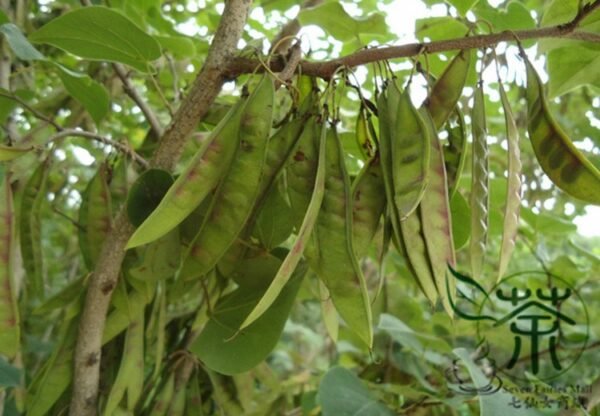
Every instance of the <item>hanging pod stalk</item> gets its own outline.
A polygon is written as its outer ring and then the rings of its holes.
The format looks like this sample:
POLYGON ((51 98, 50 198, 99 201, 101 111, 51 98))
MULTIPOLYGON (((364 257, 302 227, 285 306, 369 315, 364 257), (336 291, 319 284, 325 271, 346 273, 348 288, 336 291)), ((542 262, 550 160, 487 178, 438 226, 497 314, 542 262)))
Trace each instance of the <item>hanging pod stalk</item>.
MULTIPOLYGON (((447 295, 446 284, 446 275, 448 264, 455 268, 455 257, 452 230, 452 222, 449 203, 449 196, 443 155, 440 142, 432 120, 426 109, 422 109, 422 114, 428 126, 431 146, 431 155, 429 169, 429 184, 419 207, 424 237, 433 276, 438 294, 447 313, 452 317, 453 311, 447 295)), ((454 294, 454 279, 449 279, 450 293, 454 294)))
POLYGON ((218 264, 219 272, 224 276, 228 276, 235 268, 238 261, 243 258, 248 250, 248 246, 245 241, 249 239, 255 227, 257 221, 271 193, 276 191, 276 182, 283 172, 285 167, 289 164, 293 154, 298 144, 306 125, 311 119, 317 97, 316 92, 306 97, 299 109, 297 117, 286 123, 270 138, 257 199, 243 231, 238 238, 238 242, 233 244, 224 255, 218 264))
POLYGON ((527 72, 527 86, 526 95, 528 111, 528 132, 536 157, 542 168, 555 185, 568 194, 579 199, 593 204, 600 205, 600 172, 574 145, 550 112, 541 81, 536 71, 523 50, 521 50, 521 55, 525 61, 527 72))
POLYGON ((317 172, 319 155, 318 150, 318 128, 317 117, 313 116, 308 119, 295 147, 291 158, 286 168, 287 193, 292 209, 294 223, 297 229, 300 227, 304 218, 306 210, 311 200, 311 195, 310 190, 313 189, 317 172))
POLYGON ((247 98, 243 96, 223 118, 204 142, 181 175, 175 181, 152 214, 138 227, 128 242, 127 248, 131 248, 146 244, 159 238, 167 233, 179 224, 192 213, 216 186, 231 164, 236 150, 239 145, 239 131, 241 118, 244 110, 247 98))
POLYGON ((461 50, 454 58, 434 85, 430 95, 426 101, 425 105, 432 117, 436 130, 440 129, 454 110, 461 95, 468 75, 472 65, 472 50, 461 50))
POLYGON ((443 148, 443 153, 448 183, 449 194, 451 199, 457 189, 458 185, 465 164, 467 152, 467 132, 463 113, 457 106, 454 112, 456 119, 456 126, 450 126, 450 120, 446 125, 446 130, 448 134, 447 144, 443 148))
POLYGON ((84 261, 89 271, 93 270, 103 245, 112 226, 112 219, 111 196, 107 181, 107 166, 104 162, 99 168, 97 172, 88 185, 82 197, 82 202, 79 211, 79 222, 81 226, 79 233, 79 242, 84 261))
POLYGON ((504 212, 503 230, 498 273, 498 281, 504 276, 514 249, 517 236, 521 198, 521 159, 519 144, 519 134, 513 114, 512 110, 502 83, 499 78, 499 90, 505 118, 506 130, 506 134, 508 145, 507 191, 504 212))
POLYGON ((365 165, 355 180, 352 187, 353 215, 353 240, 355 255, 359 260, 366 255, 370 244, 378 229, 382 215, 384 212, 386 203, 384 183, 380 157, 377 151, 374 156, 365 165))
POLYGON ((427 109, 433 122, 436 131, 440 130, 444 124, 449 124, 450 116, 454 113, 457 119, 458 126, 454 128, 448 127, 448 144, 444 148, 444 154, 450 197, 454 194, 465 160, 467 143, 464 119, 461 111, 457 104, 461 96, 469 73, 473 65, 472 50, 461 50, 453 59, 440 77, 435 83, 421 110, 427 109))
POLYGON ((133 412, 142 393, 144 377, 144 310, 145 304, 141 293, 133 292, 128 299, 130 322, 129 326, 126 332, 122 355, 121 363, 115 380, 113 384, 105 406, 104 413, 106 416, 113 415, 117 409, 123 397, 127 396, 127 410, 133 412))
POLYGON ((42 205, 45 199, 45 189, 47 181, 47 173, 50 161, 49 157, 37 167, 25 186, 21 200, 20 222, 19 226, 22 258, 27 277, 27 286, 32 296, 43 299, 44 291, 44 266, 42 249, 41 226, 41 213, 42 205))
POLYGON ((257 320, 273 303, 277 298, 297 267, 306 246, 313 231, 323 200, 325 189, 326 149, 325 132, 325 126, 323 126, 319 145, 317 169, 313 186, 312 194, 301 225, 299 228, 295 242, 289 252, 286 256, 275 277, 262 297, 240 326, 240 331, 247 327, 257 320))
POLYGON ((264 75, 249 98, 242 114, 239 129, 240 139, 234 162, 218 187, 213 197, 209 211, 195 239, 189 248, 181 268, 181 277, 185 279, 204 276, 211 271, 242 231, 250 215, 258 197, 272 123, 274 100, 274 84, 270 76, 264 75))
POLYGON ((317 273, 328 289, 335 307, 350 329, 354 331, 369 348, 372 346, 372 316, 366 282, 364 276, 356 258, 353 245, 353 222, 352 197, 349 176, 346 169, 343 149, 338 135, 333 125, 320 140, 326 140, 326 168, 325 193, 316 226, 319 250, 319 259, 317 273))
POLYGON ((374 141, 371 135, 371 130, 369 129, 365 106, 363 102, 361 103, 357 117, 355 128, 355 133, 358 146, 364 158, 368 159, 372 157, 374 152, 374 141))
POLYGON ((416 211, 405 219, 400 225, 401 237, 398 241, 400 244, 400 248, 403 253, 409 268, 416 279, 417 283, 431 304, 435 305, 438 298, 437 290, 425 239, 423 232, 423 225, 421 219, 421 213, 416 211))
POLYGON ((18 354, 20 347, 20 329, 18 309, 13 270, 15 237, 15 213, 12 190, 7 170, 4 166, 0 166, 0 224, 3 224, 0 228, 0 354, 12 359, 18 354))
POLYGON ((475 92, 472 114, 472 129, 473 139, 471 197, 470 201, 471 209, 471 224, 470 257, 472 278, 476 280, 480 278, 484 264, 487 241, 489 206, 489 156, 487 142, 487 130, 486 126, 483 87, 480 82, 475 92))
POLYGON ((412 103, 409 92, 408 87, 403 92, 399 91, 394 82, 389 91, 390 100, 398 102, 394 113, 389 112, 392 167, 392 181, 394 189, 394 197, 393 201, 402 221, 416 209, 422 198, 426 188, 429 174, 430 150, 431 144, 430 133, 421 115, 412 103))
MULTIPOLYGON (((320 142, 319 124, 316 116, 310 117, 299 138, 288 164, 286 168, 286 187, 287 193, 290 203, 293 220, 296 230, 301 229, 305 220, 307 210, 312 200, 313 191, 315 184, 316 177, 318 173, 320 156, 319 150, 320 142)), ((303 250, 307 260, 312 266, 316 266, 315 262, 318 257, 318 241, 316 237, 316 230, 313 230, 303 250)))
POLYGON ((398 240, 401 240, 400 231, 400 218, 394 200, 394 188, 393 179, 392 156, 391 119, 390 115, 397 106, 397 102, 388 99, 388 87, 381 92, 377 98, 377 103, 379 123, 379 140, 378 147, 386 199, 387 202, 385 211, 388 216, 393 227, 394 232, 398 240))
MULTIPOLYGON (((421 220, 415 212, 401 221, 394 199, 394 189, 392 167, 392 135, 390 127, 392 123, 390 114, 394 114, 397 109, 397 100, 387 98, 388 89, 379 94, 377 101, 379 120, 379 149, 387 203, 385 213, 387 219, 392 227, 392 239, 403 253, 409 268, 416 279, 419 286, 430 302, 435 304, 437 300, 437 292, 431 270, 426 247, 422 232, 421 220)), ((399 97, 399 93, 394 96, 399 97)))

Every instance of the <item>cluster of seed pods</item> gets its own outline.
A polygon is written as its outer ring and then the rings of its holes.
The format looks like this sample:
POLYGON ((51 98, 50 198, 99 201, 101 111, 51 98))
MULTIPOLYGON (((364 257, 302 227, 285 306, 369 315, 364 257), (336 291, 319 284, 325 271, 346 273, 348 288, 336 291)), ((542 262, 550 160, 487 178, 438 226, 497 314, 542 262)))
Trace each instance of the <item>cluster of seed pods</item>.
MULTIPOLYGON (((155 332, 155 357, 164 354, 169 297, 184 296, 189 287, 202 287, 211 308, 199 308, 193 324, 199 335, 189 347, 210 369, 225 374, 241 373, 257 365, 274 348, 304 277, 310 269, 318 279, 325 320, 330 334, 337 335, 337 314, 367 347, 372 347, 373 335, 371 304, 375 295, 370 292, 360 264, 374 245, 380 249, 379 263, 393 244, 427 299, 452 314, 453 279, 447 277, 448 266, 462 268, 456 264, 450 201, 458 192, 469 143, 463 105, 458 104, 474 62, 473 51, 459 51, 430 89, 428 97, 419 108, 412 103, 409 84, 401 88, 394 78, 386 81, 372 103, 362 102, 354 128, 364 162, 355 178, 347 172, 347 154, 338 131, 340 123, 332 117, 315 80, 300 79, 298 106, 293 106, 277 129, 273 127, 277 103, 274 80, 269 74, 256 77, 204 141, 177 179, 157 169, 144 172, 130 190, 126 208, 136 229, 127 246, 129 250, 123 268, 124 282, 116 288, 104 336, 105 343, 125 331, 123 358, 105 406, 111 411, 125 407, 133 411, 141 396, 144 378, 144 336, 155 332), (150 303, 155 312, 147 323, 144 310, 150 303), (446 140, 439 139, 442 128, 447 132, 446 140), (373 242, 381 234, 382 245, 373 242)), ((0 352, 10 357, 18 345, 18 312, 9 282, 16 234, 18 230, 31 294, 42 297, 44 288, 39 216, 50 158, 29 177, 22 195, 20 223, 16 224, 8 174, 0 175, 2 234, 0 241, 0 352)), ((561 190, 581 200, 600 205, 600 173, 571 142, 550 113, 539 76, 524 54, 527 71, 528 134, 542 169, 561 190)), ((473 279, 484 279, 485 259, 488 254, 489 180, 488 152, 483 87, 474 88, 473 107, 469 112, 472 135, 470 204, 471 218, 468 256, 473 279)), ((103 163, 84 190, 79 215, 79 239, 86 268, 92 271, 111 226, 112 213, 127 191, 126 168, 114 172, 103 163)), ((507 152, 507 186, 498 279, 506 273, 516 240, 521 198, 521 167, 518 129, 501 81, 500 96, 506 124, 507 152)), ((30 414, 43 414, 70 383, 69 357, 74 345, 76 326, 73 321, 64 323, 64 340, 42 376, 53 380, 54 392, 37 392, 43 399, 31 403, 30 414)), ((170 373, 156 394, 157 402, 185 403, 185 390, 178 390, 170 373)), ((39 306, 39 314, 80 294, 82 278, 39 306)), ((158 359, 154 374, 162 370, 158 359)))

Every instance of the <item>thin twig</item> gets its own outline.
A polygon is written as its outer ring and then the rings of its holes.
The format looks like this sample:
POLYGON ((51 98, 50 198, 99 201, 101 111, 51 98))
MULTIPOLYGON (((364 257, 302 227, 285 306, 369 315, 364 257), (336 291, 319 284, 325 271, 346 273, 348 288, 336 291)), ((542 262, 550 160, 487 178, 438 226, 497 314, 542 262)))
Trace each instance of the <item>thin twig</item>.
POLYGON ((132 156, 132 158, 145 168, 149 168, 149 162, 135 152, 132 148, 125 144, 95 133, 83 130, 73 129, 61 129, 59 132, 49 138, 48 142, 54 141, 66 137, 72 136, 88 138, 113 147, 126 154, 132 156))
MULTIPOLYGON (((285 55, 290 47, 293 39, 300 30, 301 26, 297 17, 284 24, 280 31, 275 37, 271 45, 270 53, 275 53, 285 55)), ((323 0, 308 0, 302 5, 301 10, 317 6, 323 2, 323 0)))
POLYGON ((521 239, 530 251, 531 253, 540 265, 542 269, 543 269, 545 274, 550 275, 550 271, 546 263, 543 258, 539 255, 536 249, 526 236, 521 236, 520 240, 521 239))
POLYGON ((47 123, 53 126, 56 130, 60 130, 63 128, 53 120, 38 111, 27 104, 26 102, 16 95, 12 93, 7 93, 3 91, 0 91, 0 96, 16 101, 20 105, 26 110, 31 113, 34 117, 47 123))
POLYGON ((166 108, 169 113, 170 116, 173 117, 174 113, 173 107, 166 97, 156 78, 155 74, 150 74, 149 76, 151 81, 163 104, 166 108))
POLYGON ((302 51, 299 43, 295 43, 290 49, 289 56, 286 64, 282 71, 280 72, 278 78, 280 79, 275 83, 277 89, 280 86, 281 82, 286 82, 291 79, 300 63, 302 55, 302 51))
POLYGON ((123 65, 118 63, 114 63, 113 68, 123 85, 124 92, 133 100, 143 113, 151 128, 156 137, 161 137, 163 133, 163 130, 157 117, 153 111, 143 98, 140 95, 129 78, 127 71, 123 65))
MULTIPOLYGON (((237 35, 239 26, 240 37, 246 20, 246 16, 238 15, 225 15, 226 10, 234 11, 236 6, 224 10, 222 21, 229 20, 234 30, 230 30, 227 26, 219 25, 209 49, 206 61, 189 90, 184 100, 171 121, 160 141, 151 163, 155 167, 167 170, 171 170, 180 156, 189 135, 197 126, 198 121, 202 119, 221 90, 223 84, 227 81, 226 70, 234 58, 234 54, 237 49, 237 37, 234 44, 228 44, 237 35)), ((241 7, 240 2, 247 11, 250 6, 249 0, 238 0, 232 4, 238 4, 237 8, 241 7)))
MULTIPOLYGON (((192 374, 197 367, 198 362, 194 355, 189 354, 183 357, 182 363, 178 365, 175 371, 175 376, 174 397, 176 397, 180 390, 185 389, 187 385, 192 374)), ((175 401, 172 401, 169 407, 169 414, 173 411, 173 407, 176 406, 175 401)))
POLYGON ((176 68, 175 63, 173 59, 169 54, 165 54, 165 57, 168 63, 172 78, 173 98, 174 102, 178 104, 181 99, 181 93, 179 87, 179 75, 176 68))
POLYGON ((59 210, 56 206, 52 205, 52 210, 57 214, 65 219, 73 225, 79 230, 84 231, 85 229, 81 224, 66 214, 59 210))
POLYGON ((66 129, 61 126, 49 118, 45 116, 30 106, 21 99, 18 96, 0 91, 0 95, 16 101, 26 110, 32 113, 34 117, 54 127, 57 132, 46 141, 51 142, 58 139, 70 136, 75 136, 89 138, 94 140, 114 147, 120 151, 131 156, 141 165, 145 168, 149 168, 149 163, 131 148, 124 144, 113 140, 104 136, 89 131, 76 129, 66 129))
MULTIPOLYGON (((343 66, 352 67, 390 59, 410 57, 420 54, 424 49, 427 54, 469 49, 479 49, 493 46, 501 42, 515 41, 515 37, 521 40, 551 38, 563 38, 593 42, 600 42, 600 35, 587 32, 575 32, 578 23, 586 16, 600 6, 600 0, 596 0, 576 18, 577 24, 570 23, 554 26, 528 30, 512 31, 506 31, 499 33, 472 36, 424 43, 415 43, 379 48, 362 49, 352 54, 342 57, 327 61, 317 62, 304 61, 300 63, 299 70, 306 75, 329 79, 338 68, 343 66)), ((242 74, 253 72, 259 63, 253 59, 237 57, 226 70, 227 77, 233 79, 242 74)), ((277 60, 273 60, 271 69, 276 72, 282 70, 282 63, 277 60)))

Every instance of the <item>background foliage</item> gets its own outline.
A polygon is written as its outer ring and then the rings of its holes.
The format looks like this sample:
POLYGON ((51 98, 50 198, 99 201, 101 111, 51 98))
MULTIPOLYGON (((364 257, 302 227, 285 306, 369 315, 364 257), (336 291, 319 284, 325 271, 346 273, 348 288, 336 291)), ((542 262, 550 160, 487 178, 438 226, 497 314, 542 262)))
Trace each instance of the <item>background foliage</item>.
MULTIPOLYGON (((129 148, 148 159, 157 141, 141 108, 132 100, 110 62, 125 63, 129 82, 156 115, 159 125, 166 126, 205 58, 224 4, 210 1, 166 2, 155 0, 93 2, 109 7, 84 16, 64 13, 82 9, 77 1, 17 1, 4 1, 0 17, 2 65, 0 116, 2 145, 33 150, 1 166, 2 175, 10 175, 21 239, 21 251, 11 276, 21 318, 19 351, 0 350, 0 397, 6 414, 63 414, 69 402, 73 348, 86 280, 94 265, 98 241, 91 241, 92 252, 82 251, 82 205, 98 177, 106 175, 110 185, 103 194, 112 200, 112 214, 118 210, 143 166, 132 158, 129 148), (80 137, 59 131, 80 128, 102 137, 80 137)), ((105 332, 101 384, 101 406, 113 406, 115 414, 162 414, 173 397, 172 414, 184 404, 185 414, 295 414, 313 415, 460 414, 507 414, 507 396, 464 397, 453 392, 443 372, 458 355, 474 373, 480 370, 468 360, 477 345, 473 324, 449 318, 440 306, 432 308, 418 288, 401 254, 392 249, 386 259, 384 289, 374 303, 375 344, 369 352, 342 323, 337 342, 333 342, 323 320, 318 284, 311 272, 303 281, 287 321, 277 323, 278 314, 268 318, 260 338, 278 343, 266 360, 252 370, 228 377, 213 371, 182 348, 186 331, 201 319, 196 313, 203 295, 203 287, 182 288, 173 282, 172 253, 146 254, 144 266, 153 269, 154 282, 132 277, 133 292, 123 284, 116 289, 105 332), (131 337, 143 342, 141 369, 140 390, 112 404, 109 397, 131 337), (182 367, 190 370, 189 380, 179 396, 172 393, 182 367), (134 336, 124 331, 134 323, 141 327, 134 336)), ((520 130, 524 183, 518 242, 508 272, 527 270, 549 271, 567 279, 590 299, 599 299, 600 237, 582 236, 573 222, 585 214, 585 205, 557 189, 542 172, 525 133, 524 66, 513 44, 501 43, 497 49, 500 70, 520 130)), ((283 25, 296 16, 304 28, 300 33, 308 60, 323 60, 346 55, 368 45, 402 44, 394 18, 392 1, 323 2, 305 10, 289 0, 266 0, 254 3, 240 46, 240 55, 251 57, 265 53, 283 25)), ((546 75, 551 110, 575 143, 600 168, 600 83, 599 44, 563 39, 524 42, 528 55, 546 75)), ((464 36, 470 28, 479 33, 535 28, 568 22, 577 14, 579 0, 539 1, 425 0, 413 2, 428 16, 414 21, 414 38, 432 41, 464 36)), ((502 212, 506 187, 506 132, 492 63, 485 61, 484 73, 491 176, 490 233, 482 285, 488 289, 495 283, 502 232, 502 212)), ((355 90, 341 86, 338 91, 341 121, 339 127, 350 175, 356 175, 365 160, 354 138, 359 101, 355 90)), ((451 204, 458 269, 468 269, 470 171, 469 162, 451 204)), ((203 139, 237 98, 248 74, 228 83, 189 141, 175 173, 180 173, 203 139)), ((561 378, 561 383, 593 384, 598 378, 599 321, 591 319, 589 349, 574 368, 561 378)), ((439 77, 454 52, 417 57, 422 70, 439 77)), ((366 97, 374 97, 376 65, 356 69, 356 80, 366 97)), ((372 294, 377 290, 379 242, 362 264, 372 294)), ((138 191, 150 200, 160 198, 172 178, 150 180, 151 188, 138 191)), ((390 61, 398 79, 406 80, 415 63, 407 58, 390 61)), ((598 9, 580 25, 586 31, 600 35, 600 13, 598 9)), ((217 360, 241 360, 257 351, 214 351, 217 360)), ((477 74, 471 74, 460 102, 463 109, 470 108, 477 74)), ((287 227, 284 211, 273 208, 271 228, 287 227)), ((426 94, 423 82, 413 97, 418 106, 426 94)), ((594 300, 586 305, 594 318, 600 305, 594 300)), ((287 100, 285 91, 279 90, 278 100, 287 100)), ((88 200, 88 210, 102 205, 88 200)), ((12 151, 2 147, 3 158, 12 151)), ((596 403, 597 388, 589 402, 596 403)))

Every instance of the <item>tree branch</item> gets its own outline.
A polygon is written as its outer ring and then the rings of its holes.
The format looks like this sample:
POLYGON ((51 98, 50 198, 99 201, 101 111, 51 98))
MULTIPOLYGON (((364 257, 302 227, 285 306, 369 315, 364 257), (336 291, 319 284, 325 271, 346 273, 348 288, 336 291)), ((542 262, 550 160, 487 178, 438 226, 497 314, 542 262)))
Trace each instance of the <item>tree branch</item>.
POLYGON ((136 104, 140 109, 144 115, 156 137, 161 137, 163 133, 163 130, 156 116, 153 111, 143 98, 138 93, 128 76, 127 71, 123 65, 118 63, 114 63, 113 68, 123 85, 124 91, 136 104))
POLYGON ((275 84, 277 89, 281 84, 281 82, 288 82, 293 76, 297 68, 300 63, 302 55, 302 51, 299 43, 295 43, 289 50, 289 53, 286 65, 278 75, 279 79, 275 84))
POLYGON ((13 93, 7 93, 0 91, 0 96, 10 99, 18 103, 24 109, 30 112, 34 117, 51 125, 58 131, 59 131, 63 128, 52 119, 46 116, 35 109, 29 105, 22 99, 13 93))
POLYGON ((145 168, 149 168, 149 163, 132 149, 127 145, 109 138, 89 131, 73 129, 65 129, 60 131, 48 139, 48 142, 60 139, 68 136, 75 137, 73 136, 88 138, 104 144, 109 145, 128 155, 131 155, 133 159, 145 168))
MULTIPOLYGON (((285 24, 280 31, 275 37, 272 42, 270 52, 272 52, 284 55, 286 54, 292 43, 293 39, 302 27, 297 17, 296 17, 285 24)), ((308 0, 302 5, 301 10, 304 9, 314 7, 320 4, 324 0, 308 0)))
MULTIPOLYGON (((480 35, 423 43, 416 43, 394 46, 361 50, 346 56, 327 61, 318 62, 304 61, 300 63, 298 67, 302 74, 321 78, 328 80, 339 67, 354 67, 384 60, 417 56, 424 51, 428 53, 437 53, 449 51, 490 47, 504 41, 508 41, 550 38, 564 38, 594 42, 600 42, 600 36, 589 32, 575 32, 577 25, 572 22, 578 23, 587 15, 600 6, 600 0, 597 0, 588 7, 583 9, 573 21, 566 24, 529 30, 509 31, 484 35, 480 35)), ((231 62, 225 73, 227 77, 233 79, 242 74, 253 72, 260 64, 257 60, 246 58, 238 57, 231 62)), ((271 69, 275 72, 282 70, 282 62, 273 60, 271 69)))
POLYGON ((171 170, 179 158, 187 137, 197 124, 204 116, 221 90, 222 86, 228 78, 225 73, 225 69, 230 65, 245 23, 250 5, 250 0, 238 0, 225 3, 230 6, 225 8, 220 24, 215 34, 214 39, 209 49, 207 59, 205 63, 167 129, 162 137, 152 162, 153 166, 167 170, 171 170))
MULTIPOLYGON (((75 416, 95 415, 98 394, 102 336, 112 293, 118 281, 122 261, 125 255, 125 247, 133 229, 123 208, 121 209, 104 244, 94 272, 90 278, 80 321, 74 360, 74 373, 70 415, 75 416)), ((251 3, 251 0, 230 0, 225 3, 225 9, 207 56, 206 62, 163 136, 155 153, 153 162, 154 166, 170 170, 178 159, 186 138, 206 112, 220 91, 226 77, 222 74, 232 58, 246 21, 251 3)))

